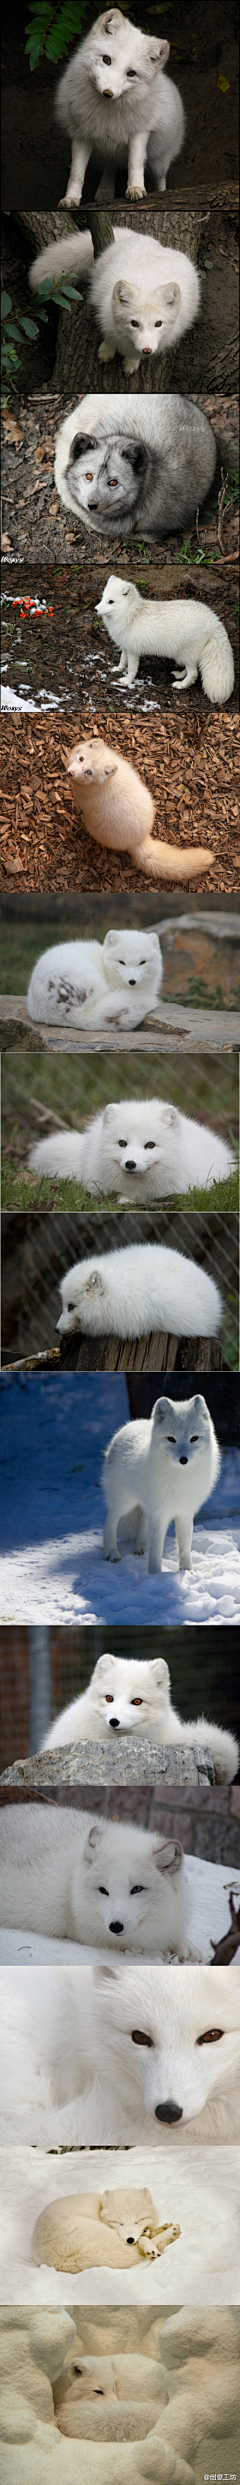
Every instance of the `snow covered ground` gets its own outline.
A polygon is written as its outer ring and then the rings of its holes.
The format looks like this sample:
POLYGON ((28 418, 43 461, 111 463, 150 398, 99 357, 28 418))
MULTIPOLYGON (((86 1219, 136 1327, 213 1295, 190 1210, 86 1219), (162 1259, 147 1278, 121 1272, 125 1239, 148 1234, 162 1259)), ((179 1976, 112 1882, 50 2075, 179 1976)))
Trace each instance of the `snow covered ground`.
POLYGON ((214 2304, 238 2303, 240 2298, 239 2250, 240 2152, 233 2148, 184 2151, 178 2160, 170 2150, 167 2161, 159 2150, 157 2160, 146 2150, 86 2150, 48 2156, 44 2151, 23 2147, 14 2152, 10 2149, 0 2150, 0 2303, 66 2305, 77 2304, 148 2304, 157 2309, 158 2304, 214 2304), (148 2185, 162 2222, 180 2223, 181 2235, 156 2262, 128 2271, 98 2270, 71 2275, 32 2263, 32 2239, 34 2224, 42 2209, 55 2198, 87 2191, 122 2186, 148 2185))
POLYGON ((161 1575, 148 1577, 145 1560, 126 1553, 118 1566, 103 1561, 102 1538, 105 1509, 101 1478, 103 1452, 114 1430, 129 1418, 126 1378, 122 1375, 66 1375, 2 1375, 0 1386, 1 1412, 1 1467, 2 1497, 0 1580, 0 1620, 15 1623, 68 1622, 137 1624, 138 1612, 141 1624, 228 1624, 240 1621, 240 1451, 224 1453, 218 1485, 194 1524, 193 1575, 178 1572, 174 1530, 169 1530, 161 1575))
MULTIPOLYGON (((187 1855, 185 1862, 185 1878, 188 1896, 187 1934, 189 1940, 202 1955, 204 1962, 211 1962, 212 1956, 211 1943, 220 1941, 229 1929, 230 1920, 229 1897, 230 1888, 234 1890, 235 1905, 240 1902, 240 1870, 213 1864, 199 1857, 187 1855)), ((19 1929, 0 1928, 0 1965, 12 1964, 23 1965, 36 1964, 83 1965, 94 1962, 108 1965, 113 1954, 109 1948, 92 1948, 80 1943, 69 1940, 52 1939, 19 1929)), ((240 1964, 240 1947, 232 1964, 240 1964)), ((158 1961, 164 1956, 159 1946, 158 1961)))

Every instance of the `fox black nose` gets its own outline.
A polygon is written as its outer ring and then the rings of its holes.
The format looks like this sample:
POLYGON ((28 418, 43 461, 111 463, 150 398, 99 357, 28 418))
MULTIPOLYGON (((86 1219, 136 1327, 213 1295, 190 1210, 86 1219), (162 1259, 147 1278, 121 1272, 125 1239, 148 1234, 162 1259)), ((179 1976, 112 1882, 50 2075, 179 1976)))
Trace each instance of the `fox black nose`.
POLYGON ((126 1170, 131 1172, 136 1170, 136 1164, 135 1160, 126 1159, 125 1167, 125 1171, 126 1170))
POLYGON ((110 1726, 112 1730, 116 1730, 119 1728, 120 1722, 117 1718, 114 1718, 109 1721, 110 1726))
POLYGON ((110 1923, 109 1928, 112 1934, 119 1935, 122 1933, 124 1928, 122 1923, 117 1920, 110 1923))
POLYGON ((134 978, 130 978, 129 981, 130 988, 134 987, 135 988, 136 979, 134 978))
POLYGON ((165 2102, 156 2106, 155 2113, 156 2118, 163 2122, 166 2122, 170 2124, 182 2118, 182 2109, 177 2106, 170 2098, 165 2102))
POLYGON ((186 1455, 182 1455, 181 1457, 180 1455, 180 1459, 179 1463, 183 1465, 187 1464, 188 1463, 188 1459, 186 1455))

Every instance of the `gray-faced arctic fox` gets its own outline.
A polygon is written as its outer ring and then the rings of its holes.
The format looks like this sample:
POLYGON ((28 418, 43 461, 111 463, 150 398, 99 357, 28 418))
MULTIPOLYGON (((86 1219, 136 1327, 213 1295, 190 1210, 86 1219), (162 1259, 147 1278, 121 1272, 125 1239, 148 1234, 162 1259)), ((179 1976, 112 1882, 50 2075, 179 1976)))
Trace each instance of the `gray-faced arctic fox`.
POLYGON ((235 1166, 234 1150, 216 1133, 181 1113, 176 1106, 159 1098, 130 1100, 125 1098, 122 1102, 109 1103, 89 1124, 83 1131, 53 1131, 50 1136, 34 1143, 29 1156, 30 1167, 40 1176, 74 1177, 93 1194, 115 1192, 121 1201, 143 1205, 154 1199, 161 1199, 172 1193, 178 1194, 203 1184, 208 1188, 216 1181, 225 1181, 235 1166))
POLYGON ((114 226, 112 243, 94 260, 90 235, 78 233, 70 240, 63 235, 60 241, 49 246, 32 265, 29 274, 30 285, 34 290, 47 278, 55 280, 63 274, 90 274, 90 297, 102 335, 102 341, 98 349, 100 362, 111 362, 117 351, 122 357, 126 374, 137 371, 142 356, 150 358, 174 348, 192 325, 200 310, 200 280, 197 269, 184 253, 170 246, 166 248, 149 233, 140 233, 130 227, 114 226))
POLYGON ((156 540, 187 522, 206 498, 213 482, 217 455, 216 440, 209 420, 195 401, 176 394, 117 395, 94 393, 86 396, 76 408, 64 418, 57 436, 55 458, 55 482, 62 502, 89 528, 109 535, 128 536, 133 529, 156 540))
POLYGON ((182 1723, 178 1714, 172 1706, 169 1670, 166 1661, 160 1656, 149 1661, 116 1658, 111 1652, 104 1652, 98 1660, 86 1691, 69 1704, 49 1729, 42 1748, 54 1747, 76 1741, 102 1742, 109 1732, 139 1735, 141 1739, 148 1738, 151 1743, 169 1746, 179 1744, 192 1750, 193 1744, 209 1746, 212 1751, 217 1781, 230 1783, 238 1770, 238 1744, 234 1735, 211 1724, 202 1717, 194 1722, 182 1723))
POLYGON ((128 1528, 122 1530, 138 1554, 147 1550, 149 1572, 161 1571, 165 1539, 170 1522, 175 1521, 180 1570, 192 1570, 191 1554, 194 1516, 213 1489, 220 1471, 220 1452, 212 1419, 203 1394, 199 1394, 185 1401, 174 1401, 164 1394, 157 1400, 149 1421, 142 1418, 126 1424, 113 1438, 105 1454, 103 1481, 108 1513, 104 1531, 104 1558, 116 1561, 120 1560, 119 1524, 128 1520, 128 1528))
POLYGON ((144 171, 146 163, 154 188, 164 192, 169 165, 182 149, 185 131, 185 114, 178 90, 164 73, 169 54, 169 41, 144 34, 127 19, 118 8, 112 8, 99 17, 71 60, 60 81, 56 97, 57 117, 71 139, 72 151, 71 169, 64 203, 69 207, 80 204, 87 165, 93 149, 99 155, 104 169, 96 196, 107 199, 114 196, 115 171, 120 164, 127 169, 127 194, 137 198, 145 195, 144 171))
POLYGON ((177 596, 170 601, 149 599, 145 601, 134 584, 118 577, 110 576, 96 609, 103 621, 110 637, 121 650, 119 666, 114 668, 131 687, 138 673, 141 654, 173 658, 181 667, 173 676, 173 689, 185 690, 195 682, 200 671, 203 688, 209 699, 221 705, 230 697, 234 686, 234 663, 232 650, 227 633, 218 615, 207 605, 193 600, 180 600, 177 596))

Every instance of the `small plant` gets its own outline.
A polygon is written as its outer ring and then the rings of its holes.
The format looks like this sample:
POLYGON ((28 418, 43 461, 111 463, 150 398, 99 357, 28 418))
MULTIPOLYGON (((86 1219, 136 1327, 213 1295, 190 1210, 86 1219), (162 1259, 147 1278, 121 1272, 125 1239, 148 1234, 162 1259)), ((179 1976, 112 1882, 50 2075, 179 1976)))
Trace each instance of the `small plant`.
POLYGON ((66 54, 74 37, 81 36, 86 10, 86 0, 56 0, 56 6, 47 5, 47 0, 29 0, 29 20, 26 26, 26 37, 25 50, 29 57, 29 65, 32 72, 38 65, 40 58, 44 55, 52 62, 59 62, 66 54))
MULTIPOLYGON (((7 386, 11 384, 15 371, 19 369, 20 354, 19 350, 24 336, 35 340, 38 335, 38 325, 31 317, 13 312, 12 300, 7 292, 3 291, 1 295, 1 364, 3 380, 7 386)), ((6 395, 2 402, 7 402, 6 395)))

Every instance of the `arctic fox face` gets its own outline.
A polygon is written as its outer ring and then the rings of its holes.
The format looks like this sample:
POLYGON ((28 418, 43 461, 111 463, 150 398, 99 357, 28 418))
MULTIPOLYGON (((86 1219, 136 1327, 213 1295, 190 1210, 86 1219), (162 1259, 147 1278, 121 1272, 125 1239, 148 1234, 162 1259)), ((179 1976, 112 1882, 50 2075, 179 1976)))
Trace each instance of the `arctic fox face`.
POLYGON ((90 1830, 84 1855, 84 1865, 87 1869, 91 1910, 102 1923, 103 1931, 111 1939, 114 1946, 117 1939, 125 1945, 133 1944, 138 1931, 142 1929, 142 1945, 144 1945, 144 1925, 158 1921, 160 1949, 161 1947, 161 1918, 163 1918, 164 1942, 170 1940, 174 1923, 174 1914, 171 1910, 171 1893, 175 1888, 182 1862, 182 1848, 178 1841, 139 1832, 130 1823, 124 1852, 123 1827, 116 1824, 113 1844, 112 1823, 95 1824, 90 1830), (170 1908, 168 1911, 168 1889, 170 1893, 170 1908))
POLYGON ((240 2063, 240 1972, 218 1968, 217 1976, 211 1967, 190 1966, 138 1967, 121 1967, 118 1962, 116 1967, 98 1968, 93 1973, 98 1992, 99 2028, 112 2056, 118 2064, 119 2078, 124 2073, 137 2090, 143 2090, 146 2112, 162 2124, 186 2123, 199 2114, 217 2089, 225 2090, 229 2079, 240 2063))
POLYGON ((96 438, 88 438, 77 431, 71 445, 66 472, 66 479, 74 507, 88 511, 101 522, 101 517, 108 521, 110 530, 116 523, 117 515, 134 508, 141 480, 145 474, 147 459, 145 445, 126 438, 122 442, 119 436, 110 440, 109 445, 102 443, 98 444, 96 438))
POLYGON ((153 1412, 154 1425, 160 1426, 161 1438, 164 1443, 166 1467, 171 1468, 179 1465, 183 1467, 192 1466, 201 1453, 205 1454, 209 1438, 209 1411, 203 1396, 199 1394, 191 1400, 175 1402, 164 1396, 156 1402, 153 1412))
POLYGON ((104 952, 105 970, 109 981, 116 988, 125 986, 126 991, 130 988, 141 987, 153 961, 155 970, 158 959, 160 969, 160 955, 158 934, 133 931, 119 932, 113 929, 106 936, 104 944, 104 952))
POLYGON ((159 351, 169 348, 174 332, 181 299, 179 284, 172 279, 145 294, 143 289, 121 277, 114 285, 112 298, 113 316, 119 350, 130 343, 138 359, 140 355, 156 355, 159 351))
POLYGON ((98 1661, 88 1692, 88 1699, 99 1714, 99 1738, 108 1729, 143 1733, 148 1728, 154 1738, 154 1718, 159 1716, 160 1709, 164 1713, 170 1697, 169 1670, 166 1661, 159 1657, 147 1663, 128 1660, 121 1661, 111 1654, 105 1652, 98 1661))
POLYGON ((179 1117, 175 1108, 155 1100, 110 1105, 105 1108, 104 1127, 111 1156, 112 1165, 124 1178, 124 1187, 131 1189, 131 1177, 135 1176, 140 1197, 144 1183, 148 1183, 152 1172, 154 1190, 154 1174, 162 1169, 166 1180, 166 1142, 170 1132, 174 1159, 174 1132, 176 1136, 179 1128, 179 1117))
POLYGON ((96 607, 99 616, 103 617, 110 634, 119 628, 124 643, 124 626, 128 630, 138 611, 142 611, 142 599, 133 582, 128 583, 113 574, 109 578, 103 592, 102 600, 96 607))
POLYGON ((120 11, 112 10, 96 20, 88 39, 87 50, 88 66, 94 86, 99 94, 111 100, 119 99, 133 84, 138 94, 139 86, 141 102, 141 88, 150 87, 158 69, 163 69, 169 54, 169 42, 146 37, 128 21, 123 18, 120 11))

